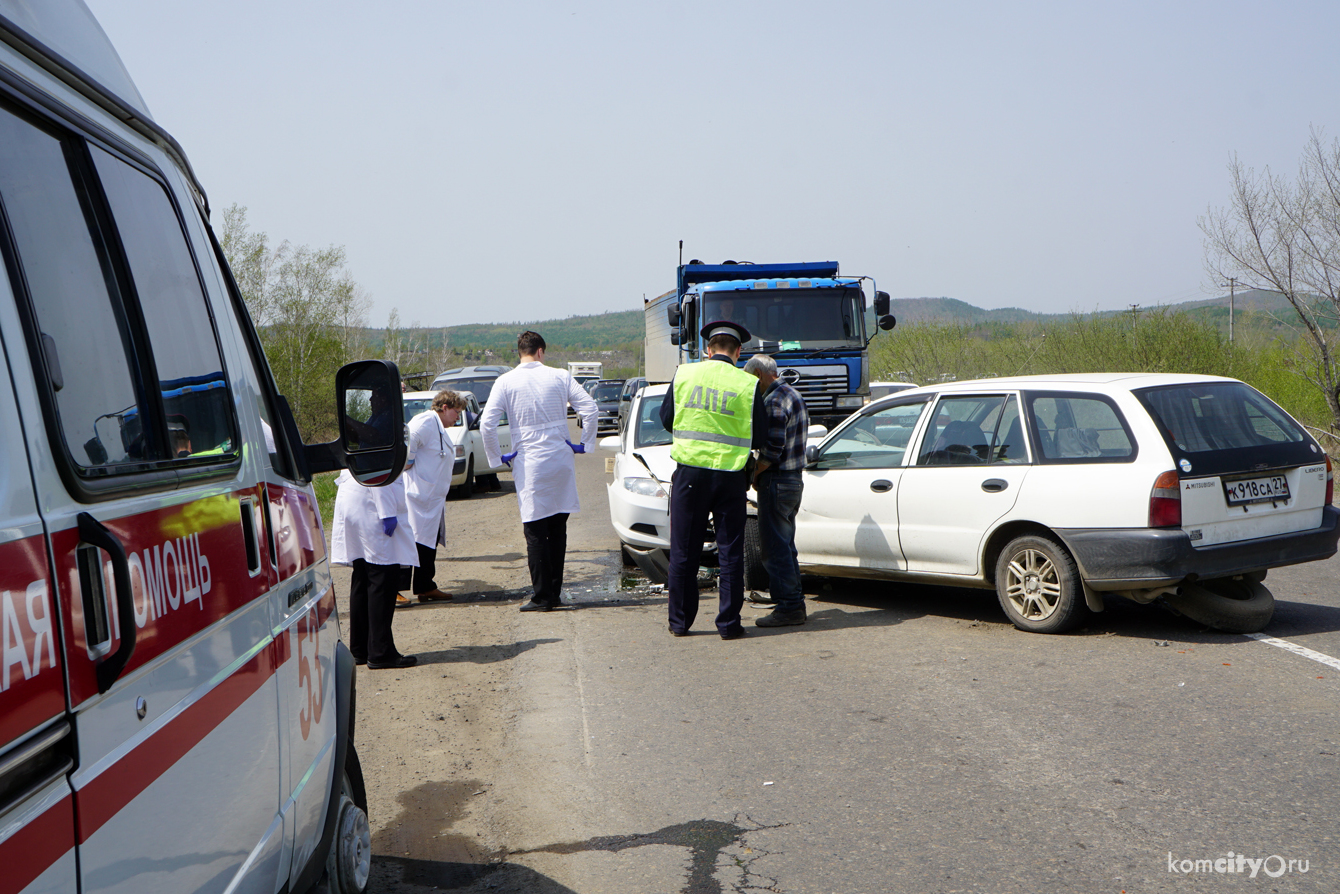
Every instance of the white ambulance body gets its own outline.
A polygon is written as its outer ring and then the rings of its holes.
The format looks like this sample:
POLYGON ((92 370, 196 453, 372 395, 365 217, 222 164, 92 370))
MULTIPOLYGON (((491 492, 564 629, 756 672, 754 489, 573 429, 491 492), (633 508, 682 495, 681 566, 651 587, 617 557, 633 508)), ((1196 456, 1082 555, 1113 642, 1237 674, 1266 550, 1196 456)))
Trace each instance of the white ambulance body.
POLYGON ((347 465, 369 484, 393 478, 403 462, 403 428, 373 438, 369 395, 394 387, 394 419, 400 419, 398 372, 380 361, 346 366, 338 386, 342 438, 327 445, 303 446, 285 400, 277 394, 254 328, 209 229, 207 203, 179 147, 154 123, 106 37, 80 0, 0 1, 0 892, 301 892, 328 874, 332 890, 360 890, 366 883, 369 841, 361 774, 352 744, 353 661, 340 636, 325 544, 310 474, 347 465))

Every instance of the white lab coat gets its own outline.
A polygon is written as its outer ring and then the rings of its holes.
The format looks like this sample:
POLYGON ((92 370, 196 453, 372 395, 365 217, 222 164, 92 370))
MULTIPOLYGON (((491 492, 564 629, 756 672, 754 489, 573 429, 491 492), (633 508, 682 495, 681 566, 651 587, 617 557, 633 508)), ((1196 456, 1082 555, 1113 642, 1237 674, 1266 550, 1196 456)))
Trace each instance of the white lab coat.
POLYGON ((518 454, 511 462, 522 523, 531 522, 561 513, 580 512, 575 476, 574 454, 567 443, 568 430, 567 409, 570 403, 582 419, 582 441, 588 453, 593 452, 596 440, 598 408, 596 402, 567 372, 532 361, 521 365, 498 378, 491 391, 481 419, 481 433, 487 459, 491 467, 501 464, 497 427, 503 414, 507 415, 513 450, 518 454))
POLYGON ((338 491, 335 505, 331 545, 331 562, 349 566, 355 559, 362 559, 372 564, 418 566, 418 558, 414 539, 409 526, 403 475, 384 487, 367 487, 360 484, 346 469, 337 479, 338 491), (397 519, 397 527, 390 537, 385 536, 381 519, 393 516, 397 519))
POLYGON ((408 427, 407 463, 404 475, 410 527, 416 542, 426 547, 445 546, 444 531, 444 513, 445 499, 450 488, 454 459, 454 446, 436 412, 429 410, 412 417, 408 427))

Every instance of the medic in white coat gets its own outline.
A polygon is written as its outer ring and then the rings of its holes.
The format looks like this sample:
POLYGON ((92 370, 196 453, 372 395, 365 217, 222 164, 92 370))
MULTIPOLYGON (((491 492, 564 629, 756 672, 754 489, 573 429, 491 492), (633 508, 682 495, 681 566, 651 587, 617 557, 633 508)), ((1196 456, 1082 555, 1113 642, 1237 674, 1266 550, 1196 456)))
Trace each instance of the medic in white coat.
POLYGON ((514 454, 508 455, 517 492, 522 523, 531 522, 557 514, 579 512, 580 508, 575 479, 574 452, 569 442, 567 409, 570 403, 582 419, 582 444, 586 453, 593 452, 597 433, 598 404, 566 371, 544 366, 540 360, 526 361, 496 380, 482 415, 481 432, 488 465, 495 468, 503 463, 497 431, 503 412, 507 414, 514 454))
POLYGON ((466 408, 465 400, 456 392, 445 390, 434 396, 431 408, 413 417, 408 425, 407 460, 404 474, 410 526, 416 543, 418 566, 413 576, 412 591, 422 602, 446 601, 452 598, 450 594, 442 592, 434 581, 436 546, 445 546, 444 504, 450 487, 455 459, 454 446, 446 429, 456 424, 459 414, 466 408))
POLYGON ((531 601, 520 606, 522 611, 548 611, 560 605, 566 545, 566 525, 569 514, 580 511, 573 453, 590 453, 595 446, 598 409, 595 400, 575 382, 568 372, 543 366, 545 343, 539 334, 529 330, 517 338, 521 364, 496 380, 482 415, 481 430, 487 461, 493 467, 510 460, 523 524, 533 593, 531 601), (582 444, 568 442, 567 409, 570 404, 580 415, 583 427, 582 444), (511 431, 513 453, 501 457, 497 428, 505 412, 511 431))

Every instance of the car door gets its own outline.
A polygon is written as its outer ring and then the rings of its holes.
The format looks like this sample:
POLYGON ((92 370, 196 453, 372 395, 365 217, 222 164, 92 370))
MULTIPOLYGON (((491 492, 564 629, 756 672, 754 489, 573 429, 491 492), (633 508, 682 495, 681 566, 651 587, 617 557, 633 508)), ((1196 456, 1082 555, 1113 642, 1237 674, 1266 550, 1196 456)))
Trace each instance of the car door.
POLYGON ((869 569, 873 572, 906 570, 906 563, 899 542, 899 511, 898 492, 903 475, 906 451, 928 402, 924 394, 855 418, 827 440, 803 473, 804 487, 796 524, 796 547, 801 565, 869 569))
POLYGON ((898 492, 899 536, 908 571, 935 574, 974 576, 980 574, 980 549, 988 531, 1013 507, 1029 469, 1029 452, 1020 419, 1018 395, 1011 393, 941 394, 919 437, 916 454, 902 478, 898 492))

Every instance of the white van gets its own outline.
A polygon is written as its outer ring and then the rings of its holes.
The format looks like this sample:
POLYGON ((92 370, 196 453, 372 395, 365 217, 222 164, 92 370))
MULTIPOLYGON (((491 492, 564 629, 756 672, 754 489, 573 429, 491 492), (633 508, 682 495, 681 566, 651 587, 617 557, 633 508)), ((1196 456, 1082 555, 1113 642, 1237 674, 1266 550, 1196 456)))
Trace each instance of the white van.
POLYGON ((152 120, 114 50, 81 0, 0 0, 0 860, 0 892, 308 891, 327 876, 330 890, 358 891, 366 885, 370 845, 361 772, 352 743, 354 665, 339 633, 325 543, 310 480, 314 472, 349 466, 367 484, 393 479, 404 462, 403 425, 380 426, 372 405, 400 420, 398 371, 381 360, 352 364, 339 373, 340 440, 304 447, 285 399, 277 393, 257 336, 208 223, 208 204, 178 144, 152 120))

